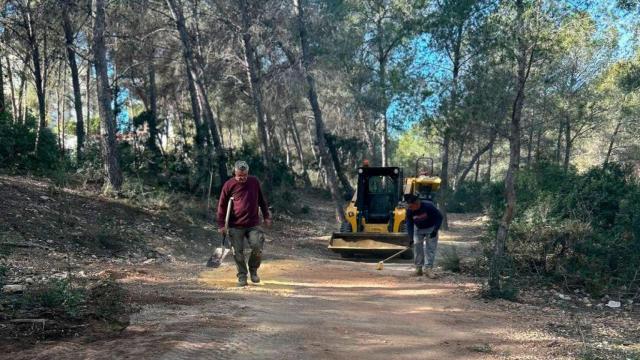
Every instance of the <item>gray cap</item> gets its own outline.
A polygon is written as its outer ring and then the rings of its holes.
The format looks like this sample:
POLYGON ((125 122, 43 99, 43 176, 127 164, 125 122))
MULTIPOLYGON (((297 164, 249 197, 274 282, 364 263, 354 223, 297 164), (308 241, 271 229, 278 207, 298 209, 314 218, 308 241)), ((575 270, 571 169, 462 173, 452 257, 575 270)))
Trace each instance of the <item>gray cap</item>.
POLYGON ((244 172, 245 172, 249 170, 249 166, 246 161, 240 160, 238 161, 236 161, 234 165, 234 169, 237 170, 244 172))

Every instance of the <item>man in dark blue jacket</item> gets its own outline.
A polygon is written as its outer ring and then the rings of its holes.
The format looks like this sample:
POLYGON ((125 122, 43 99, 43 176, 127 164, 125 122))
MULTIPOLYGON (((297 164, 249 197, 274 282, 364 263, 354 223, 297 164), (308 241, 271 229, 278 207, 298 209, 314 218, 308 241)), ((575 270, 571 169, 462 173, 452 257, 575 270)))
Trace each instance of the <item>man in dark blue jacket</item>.
POLYGON ((420 277, 423 273, 423 266, 425 275, 432 279, 436 277, 433 272, 433 268, 438 239, 438 232, 443 220, 443 216, 433 203, 429 201, 422 201, 416 196, 412 194, 407 194, 404 199, 407 203, 406 216, 406 225, 409 237, 412 241, 414 249, 414 260, 416 268, 415 274, 420 277))

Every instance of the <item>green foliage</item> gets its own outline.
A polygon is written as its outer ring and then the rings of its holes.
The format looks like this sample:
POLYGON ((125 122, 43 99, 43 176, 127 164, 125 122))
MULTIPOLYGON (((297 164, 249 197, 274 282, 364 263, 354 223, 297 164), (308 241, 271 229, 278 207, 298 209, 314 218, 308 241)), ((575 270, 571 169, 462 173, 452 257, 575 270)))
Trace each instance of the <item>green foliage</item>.
POLYGON ((93 246, 97 249, 104 250, 112 254, 117 254, 127 250, 132 240, 132 234, 124 234, 115 227, 105 223, 99 227, 98 231, 95 233, 93 246))
POLYGON ((310 212, 309 206, 304 205, 300 206, 299 197, 296 192, 286 189, 278 189, 272 193, 269 199, 271 207, 275 210, 273 211, 286 213, 290 215, 305 214, 310 212))
POLYGON ((514 267, 514 262, 513 258, 506 256, 499 258, 493 258, 490 260, 494 262, 493 266, 498 269, 501 269, 501 273, 496 278, 497 283, 495 287, 485 283, 481 291, 481 295, 486 298, 493 299, 503 299, 513 301, 517 300, 520 290, 520 289, 516 281, 516 270, 514 267))
POLYGON ((76 286, 67 278, 65 279, 55 279, 36 287, 30 289, 22 299, 24 307, 31 308, 36 308, 40 307, 48 309, 55 312, 61 312, 71 317, 77 317, 80 311, 80 308, 84 301, 86 296, 84 288, 76 286))
POLYGON ((185 192, 191 190, 191 179, 194 173, 194 164, 190 160, 190 159, 182 154, 167 154, 167 170, 164 176, 158 178, 159 184, 167 186, 170 190, 181 191, 185 192))
POLYGON ((448 199, 447 207, 447 211, 455 213, 481 212, 489 206, 491 202, 493 193, 495 190, 493 185, 482 182, 465 182, 460 184, 448 199))
POLYGON ((39 142, 37 152, 35 150, 37 127, 37 120, 29 112, 25 124, 13 123, 9 114, 5 112, 0 113, 0 166, 9 170, 18 172, 31 171, 43 174, 47 174, 56 169, 61 163, 61 158, 55 135, 47 128, 40 130, 39 142))
POLYGON ((615 359, 636 360, 640 360, 640 351, 635 350, 631 350, 619 349, 609 347, 595 346, 589 344, 585 346, 586 347, 579 352, 577 359, 582 360, 604 360, 615 359))
POLYGON ((5 284, 5 280, 8 273, 9 269, 5 264, 0 264, 0 286, 4 285, 5 284))
MULTIPOLYGON (((231 153, 229 157, 229 165, 232 167, 236 160, 243 160, 247 162, 250 168, 250 174, 259 178, 264 185, 267 174, 267 170, 257 149, 247 146, 245 146, 239 150, 231 153)), ((282 187, 284 188, 293 187, 296 182, 296 176, 283 159, 279 157, 273 157, 271 167, 269 170, 271 174, 271 178, 269 183, 269 187, 274 189, 282 187)))
POLYGON ((419 125, 415 125, 410 129, 399 136, 397 140, 393 142, 391 163, 397 166, 404 168, 405 176, 410 176, 414 175, 415 169, 415 161, 417 157, 426 156, 436 158, 439 156, 439 146, 426 140, 431 139, 435 136, 434 130, 428 133, 425 127, 419 125))
POLYGON ((92 306, 94 314, 93 314, 97 319, 109 321, 117 320, 120 316, 128 311, 126 304, 126 292, 121 286, 112 279, 99 282, 90 288, 88 296, 88 301, 92 306))
MULTIPOLYGON (((517 180, 517 210, 511 228, 507 247, 518 273, 540 274, 565 285, 582 286, 594 295, 599 295, 606 291, 615 291, 625 286, 630 292, 640 286, 635 280, 640 263, 640 259, 637 255, 640 251, 640 186, 631 168, 613 164, 593 169, 583 174, 565 173, 556 165, 542 164, 528 171, 522 171, 517 180)), ((502 215, 501 197, 496 196, 491 212, 492 220, 491 228, 494 232, 502 215)))
POLYGON ((153 117, 153 113, 149 110, 145 111, 144 111, 137 115, 133 117, 132 121, 134 126, 136 127, 140 127, 144 125, 145 123, 148 124, 150 120, 153 120, 152 115, 153 117))
POLYGON ((112 279, 102 280, 87 285, 86 281, 77 281, 79 279, 65 278, 63 279, 53 279, 45 283, 29 287, 22 297, 18 298, 13 305, 14 314, 26 313, 33 314, 42 313, 38 316, 53 318, 59 321, 69 320, 76 321, 90 318, 98 320, 103 324, 99 327, 108 330, 121 330, 128 325, 128 310, 126 291, 112 279))
POLYGON ((442 264, 443 269, 449 271, 457 273, 461 271, 461 259, 455 247, 453 247, 449 250, 444 252, 443 251, 442 264))

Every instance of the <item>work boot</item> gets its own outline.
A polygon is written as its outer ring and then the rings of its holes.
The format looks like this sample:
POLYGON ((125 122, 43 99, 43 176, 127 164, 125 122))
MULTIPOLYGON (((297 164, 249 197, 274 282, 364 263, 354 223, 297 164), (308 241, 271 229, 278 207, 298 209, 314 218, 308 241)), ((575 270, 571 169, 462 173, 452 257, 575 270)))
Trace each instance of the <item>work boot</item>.
POLYGON ((247 278, 245 277, 240 277, 239 279, 238 277, 238 282, 237 286, 240 287, 244 287, 248 285, 247 278))
POLYGON ((257 273, 253 273, 249 276, 251 277, 251 281, 254 283, 260 283, 260 278, 257 273))
POLYGON ((426 268, 425 271, 425 276, 429 278, 430 279, 436 279, 437 277, 437 276, 433 270, 432 268, 426 268))
POLYGON ((417 276, 422 276, 423 274, 423 270, 421 266, 416 266, 414 275, 417 276))

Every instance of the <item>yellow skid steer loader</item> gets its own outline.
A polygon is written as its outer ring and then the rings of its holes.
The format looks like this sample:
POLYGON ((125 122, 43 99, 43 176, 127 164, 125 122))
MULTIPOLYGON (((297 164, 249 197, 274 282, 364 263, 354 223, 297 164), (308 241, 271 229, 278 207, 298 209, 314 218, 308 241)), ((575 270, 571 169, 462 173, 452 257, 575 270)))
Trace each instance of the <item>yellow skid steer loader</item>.
MULTIPOLYGON (((358 180, 357 189, 350 202, 345 209, 345 222, 341 224, 340 231, 332 234, 328 249, 341 254, 344 257, 351 257, 355 253, 386 253, 400 250, 408 246, 410 242, 404 226, 405 220, 405 206, 402 201, 403 193, 403 180, 402 169, 395 167, 375 167, 363 166, 358 169, 358 180)), ((413 256, 411 252, 407 251, 404 256, 408 258, 413 256)))
MULTIPOLYGON (((399 251, 408 246, 410 242, 405 226, 406 204, 403 200, 404 194, 414 194, 424 201, 436 202, 435 196, 440 187, 441 179, 433 173, 433 159, 422 157, 416 160, 415 171, 415 176, 404 179, 402 169, 397 167, 370 167, 366 164, 358 169, 358 177, 357 190, 346 207, 344 213, 346 221, 341 224, 340 231, 332 234, 329 245, 329 249, 340 254, 344 257, 351 257, 355 253, 387 253, 399 251)), ((402 256, 409 259, 413 257, 413 251, 405 251, 402 256)))

